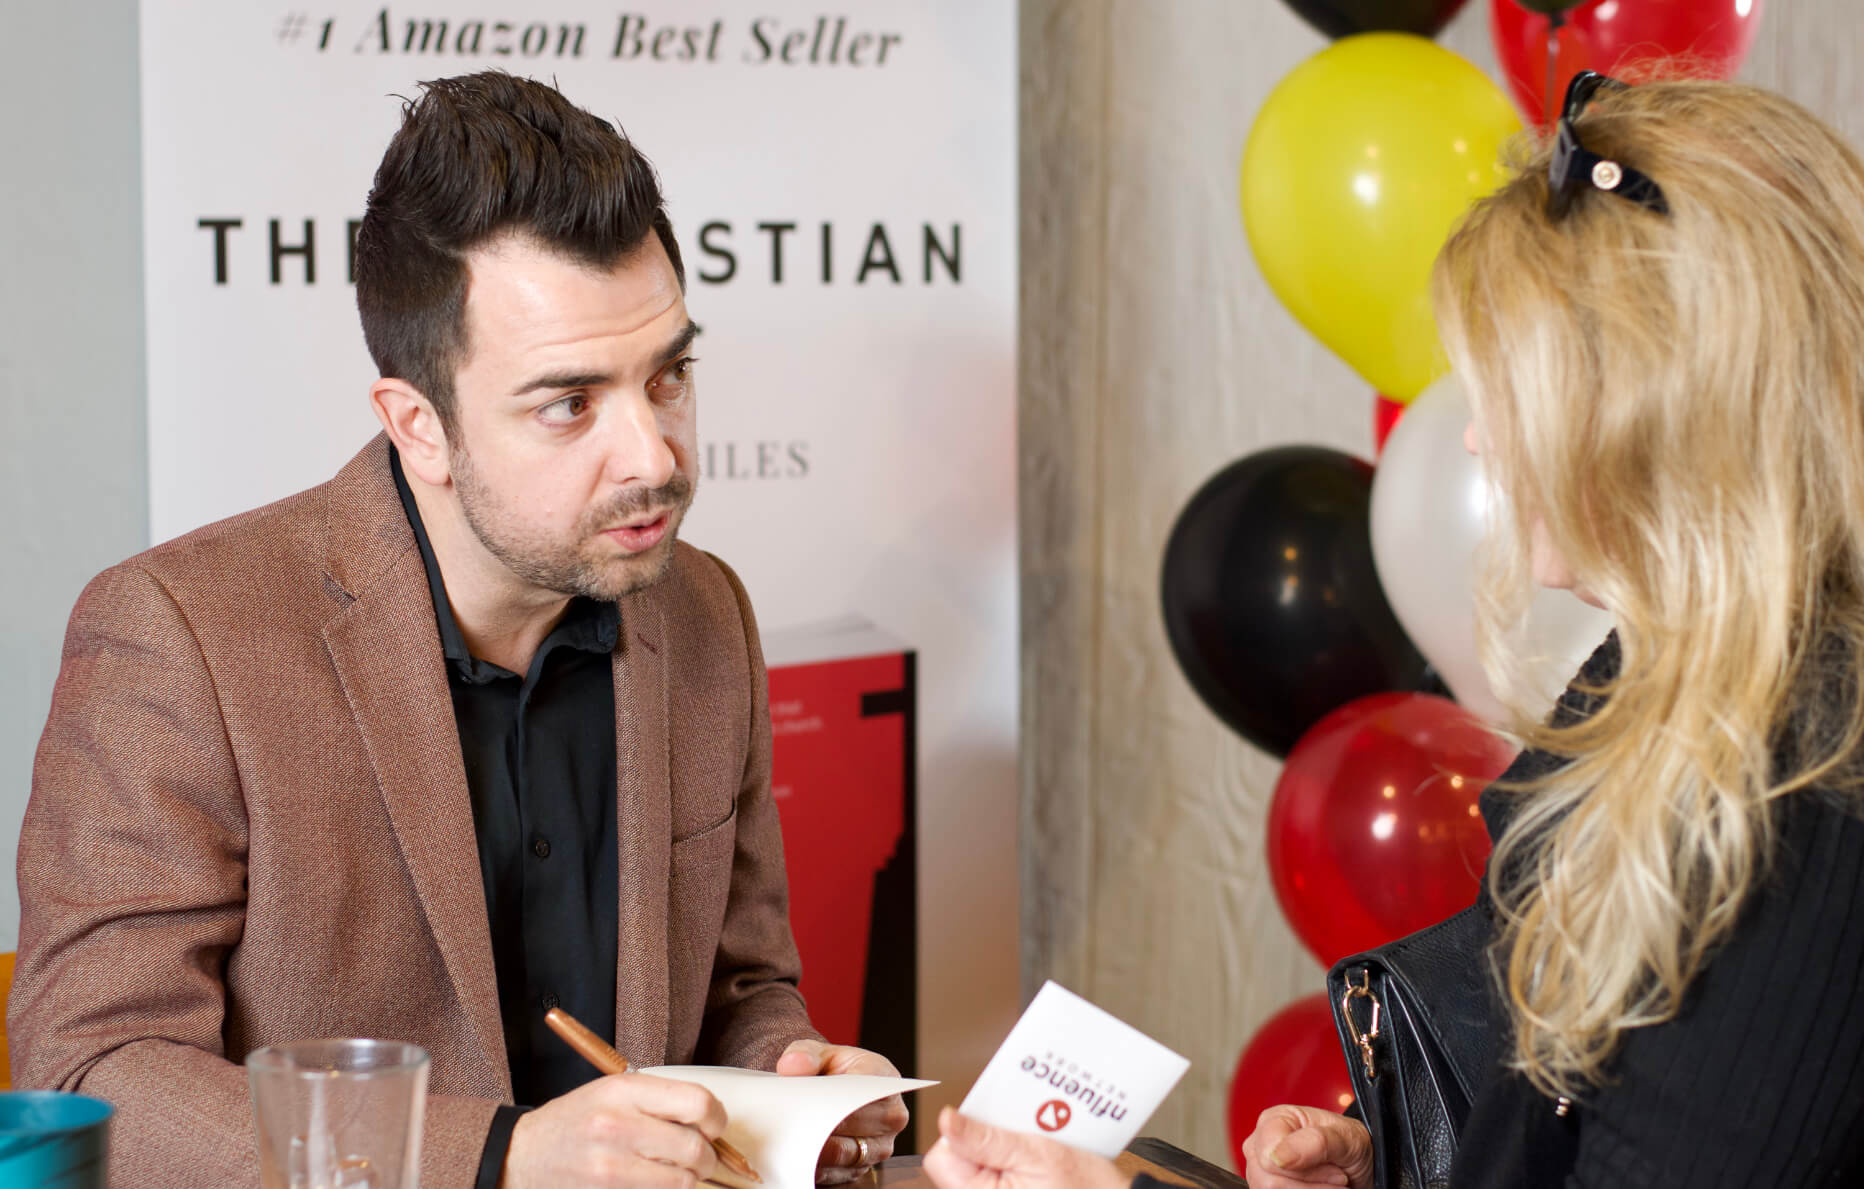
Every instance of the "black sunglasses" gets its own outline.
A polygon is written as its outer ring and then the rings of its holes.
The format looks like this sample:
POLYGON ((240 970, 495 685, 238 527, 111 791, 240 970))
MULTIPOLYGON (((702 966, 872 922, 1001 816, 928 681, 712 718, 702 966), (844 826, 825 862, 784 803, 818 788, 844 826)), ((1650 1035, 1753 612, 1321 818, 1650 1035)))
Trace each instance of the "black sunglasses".
POLYGON ((1643 173, 1587 150, 1581 143, 1573 124, 1601 89, 1623 89, 1628 85, 1588 69, 1575 75, 1567 89, 1549 170, 1548 216, 1555 221, 1563 218, 1585 186, 1612 193, 1665 215, 1670 210, 1660 187, 1643 173))

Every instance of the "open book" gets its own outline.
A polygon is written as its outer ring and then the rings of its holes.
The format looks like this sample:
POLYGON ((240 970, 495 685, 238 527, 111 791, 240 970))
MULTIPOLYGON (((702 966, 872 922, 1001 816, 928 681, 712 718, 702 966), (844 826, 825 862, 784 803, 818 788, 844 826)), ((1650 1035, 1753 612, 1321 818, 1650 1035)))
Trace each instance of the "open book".
MULTIPOLYGON (((695 1083, 708 1089, 724 1108, 729 1120, 724 1138, 741 1151, 762 1177, 762 1189, 814 1189, 816 1168, 821 1149, 838 1124, 858 1108, 886 1097, 936 1084, 926 1080, 859 1075, 785 1077, 769 1072, 717 1066, 662 1066, 639 1071, 656 1076, 695 1083)), ((720 1184, 748 1189, 758 1188, 721 1167, 713 1176, 720 1184)))

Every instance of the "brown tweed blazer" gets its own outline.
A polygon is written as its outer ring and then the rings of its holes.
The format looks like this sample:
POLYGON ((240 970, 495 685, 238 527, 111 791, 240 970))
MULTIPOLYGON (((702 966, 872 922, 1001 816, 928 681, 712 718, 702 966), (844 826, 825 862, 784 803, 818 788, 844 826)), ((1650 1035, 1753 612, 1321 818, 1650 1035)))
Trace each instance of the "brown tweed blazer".
MULTIPOLYGON (((422 1189, 469 1186, 495 1106, 511 1096, 474 828, 438 633, 420 555, 389 475, 385 439, 377 437, 328 484, 158 546, 96 577, 74 608, 19 844, 20 951, 7 1017, 17 1084, 81 1091, 116 1103, 110 1184, 168 1189, 258 1185, 244 1055, 261 1045, 320 1036, 372 1036, 418 1042, 433 1054, 423 1156, 422 1189)), ((682 544, 667 580, 621 602, 621 640, 614 654, 620 856, 617 1047, 639 1064, 698 1061, 768 1068, 792 1039, 813 1035, 799 994, 778 823, 769 788, 770 739, 763 660, 745 591, 724 564, 682 544)))

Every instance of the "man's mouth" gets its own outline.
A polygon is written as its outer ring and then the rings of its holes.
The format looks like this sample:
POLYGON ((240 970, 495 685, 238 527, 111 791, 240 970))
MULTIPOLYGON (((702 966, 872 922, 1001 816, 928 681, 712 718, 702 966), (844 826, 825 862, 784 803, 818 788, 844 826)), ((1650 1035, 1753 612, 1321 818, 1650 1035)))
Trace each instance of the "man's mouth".
POLYGON ((605 530, 602 535, 618 544, 629 553, 643 552, 657 545, 666 535, 670 521, 670 512, 663 511, 647 516, 636 518, 616 527, 605 530))

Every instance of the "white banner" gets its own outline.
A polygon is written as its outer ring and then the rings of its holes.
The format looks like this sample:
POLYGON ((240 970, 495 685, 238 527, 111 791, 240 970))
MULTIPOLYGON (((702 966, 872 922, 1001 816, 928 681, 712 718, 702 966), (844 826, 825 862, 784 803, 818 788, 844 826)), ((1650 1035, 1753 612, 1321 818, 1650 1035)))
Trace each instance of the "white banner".
POLYGON ((1015 398, 1016 6, 1004 0, 871 0, 835 11, 791 0, 605 4, 568 0, 495 8, 449 0, 394 6, 350 1, 144 0, 141 7, 151 531, 157 541, 326 480, 377 430, 366 399, 375 372, 362 343, 350 280, 350 238, 379 158, 419 80, 494 67, 555 82, 573 102, 620 124, 659 169, 688 267, 690 312, 706 330, 698 344, 702 482, 684 537, 727 558, 745 578, 766 632, 859 615, 918 653, 921 1069, 960 1094, 1017 1011, 1015 398))

